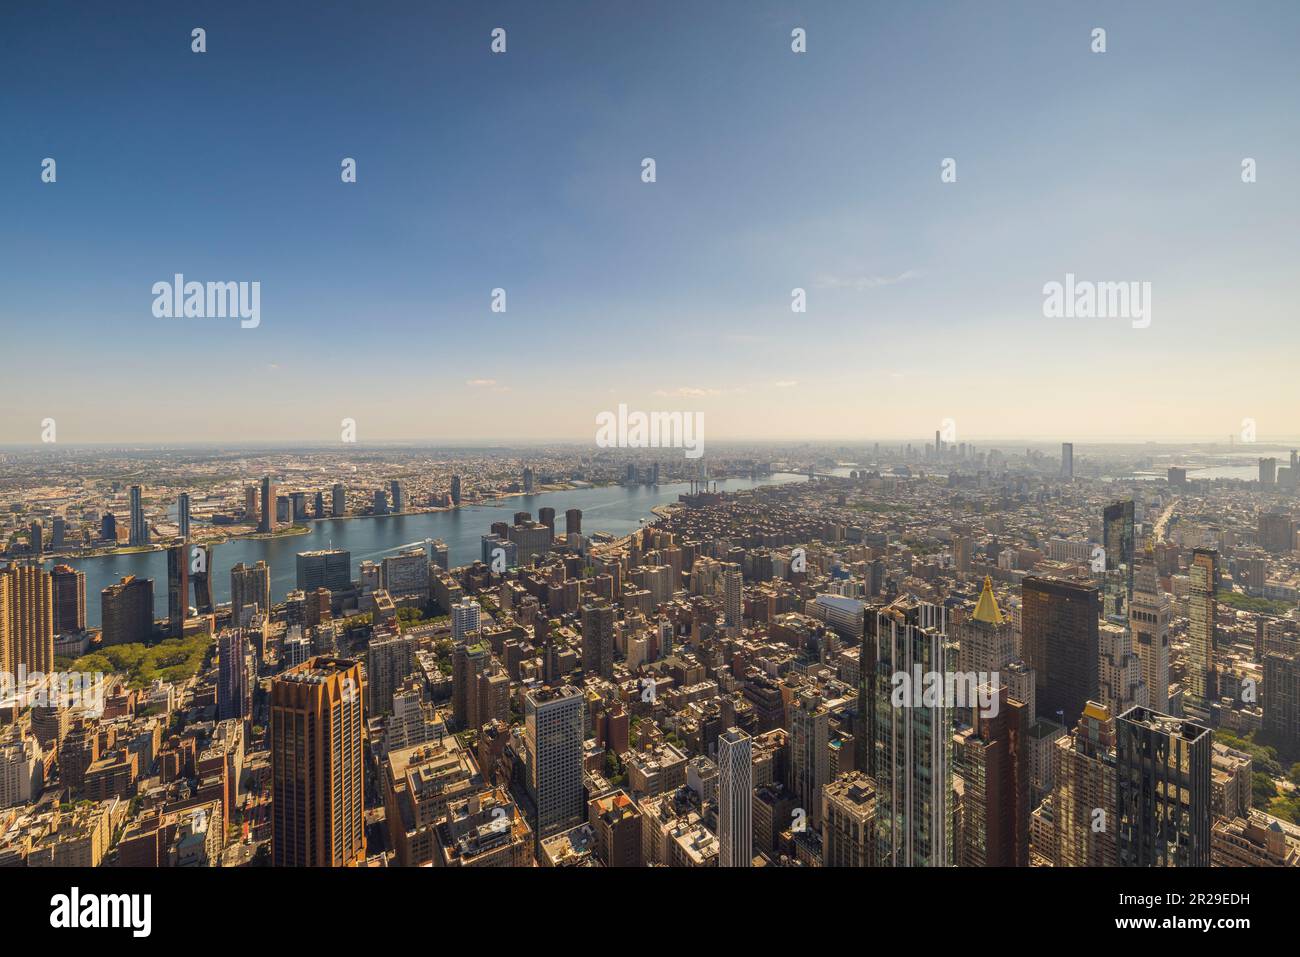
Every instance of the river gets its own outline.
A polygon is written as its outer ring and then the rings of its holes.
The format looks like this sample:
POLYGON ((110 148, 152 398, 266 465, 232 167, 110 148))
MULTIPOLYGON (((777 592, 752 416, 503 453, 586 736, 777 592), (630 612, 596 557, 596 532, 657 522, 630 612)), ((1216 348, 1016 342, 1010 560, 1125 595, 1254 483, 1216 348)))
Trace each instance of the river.
MULTIPOLYGON (((361 560, 379 561, 431 538, 447 542, 451 567, 468 564, 481 558, 481 536, 489 533, 492 522, 510 520, 516 511, 529 511, 536 520, 542 507, 555 507, 557 532, 564 531, 564 512, 569 508, 581 508, 583 535, 605 532, 622 537, 653 518, 652 507, 677 501, 678 496, 690 490, 687 483, 652 486, 611 486, 516 496, 439 512, 311 521, 308 533, 269 539, 235 539, 213 546, 211 577, 215 603, 230 601, 230 569, 238 563, 253 564, 262 559, 270 566, 272 601, 281 601, 296 585, 296 552, 335 547, 349 550, 355 580, 361 560)), ((154 579, 155 616, 162 619, 167 614, 166 551, 150 551, 65 560, 86 575, 86 614, 89 627, 100 626, 102 589, 128 575, 154 579)), ((735 478, 717 481, 718 489, 733 492, 758 486, 806 480, 806 476, 782 473, 755 480, 735 478)))

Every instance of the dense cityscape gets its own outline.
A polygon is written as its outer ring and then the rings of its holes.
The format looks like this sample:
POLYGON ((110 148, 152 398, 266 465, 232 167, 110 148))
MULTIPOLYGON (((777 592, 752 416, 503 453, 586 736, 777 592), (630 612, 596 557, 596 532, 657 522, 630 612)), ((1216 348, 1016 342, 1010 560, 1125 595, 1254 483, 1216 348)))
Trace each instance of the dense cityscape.
POLYGON ((10 931, 54 938, 260 947, 447 946, 446 931, 477 929, 487 946, 534 948, 578 924, 596 947, 761 947, 776 929, 818 932, 840 911, 919 946, 975 947, 1013 934, 1018 948, 1129 930, 1288 932, 1300 863, 1300 429, 1294 303, 1299 299, 1295 0, 931 1, 658 0, 653 3, 146 3, 129 9, 49 0, 14 8, 0 29, 1 124, 0 429, 0 884, 10 931))
POLYGON ((0 866, 166 867, 347 866, 385 867, 1300 866, 1300 552, 1295 449, 946 442, 938 431, 930 442, 727 449, 699 459, 558 447, 510 451, 413 449, 9 452, 0 463, 7 565, 0 577, 0 866), (390 532, 381 557, 359 560, 343 547, 295 550, 286 593, 274 595, 268 561, 223 562, 230 541, 291 538, 320 523, 381 523, 464 509, 483 518, 472 553, 390 532), (612 534, 583 497, 649 490, 663 500, 612 534), (166 573, 103 583, 100 563, 156 550, 166 573))

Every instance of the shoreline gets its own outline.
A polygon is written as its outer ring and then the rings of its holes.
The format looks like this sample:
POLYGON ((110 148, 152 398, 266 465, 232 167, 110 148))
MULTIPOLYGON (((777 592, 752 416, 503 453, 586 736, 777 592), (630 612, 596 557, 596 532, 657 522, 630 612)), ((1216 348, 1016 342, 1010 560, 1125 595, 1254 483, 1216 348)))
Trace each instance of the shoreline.
MULTIPOLYGON (((462 501, 460 505, 428 507, 383 515, 369 514, 353 514, 305 519, 306 523, 272 533, 251 532, 204 540, 191 538, 190 544, 212 547, 235 541, 266 541, 310 535, 317 524, 329 522, 442 514, 475 507, 491 508, 506 506, 510 500, 525 497, 569 492, 580 493, 609 488, 637 488, 654 489, 690 485, 689 479, 650 485, 625 486, 621 483, 591 484, 580 486, 549 486, 529 494, 521 491, 502 493, 491 498, 474 501, 462 501)), ((96 550, 84 553, 44 553, 37 558, 42 563, 80 562, 89 560, 122 557, 167 551, 173 544, 152 544, 148 546, 129 546, 108 550, 96 550)), ((753 480, 751 476, 742 475, 710 477, 710 482, 724 483, 731 480, 753 480)), ((666 517, 658 510, 674 507, 677 502, 649 507, 649 511, 656 519, 666 517)), ((803 473, 787 472, 773 472, 759 478, 771 479, 782 474, 800 477, 803 473)), ((627 535, 618 540, 625 543, 627 535)), ((15 557, 8 560, 21 560, 15 557)))

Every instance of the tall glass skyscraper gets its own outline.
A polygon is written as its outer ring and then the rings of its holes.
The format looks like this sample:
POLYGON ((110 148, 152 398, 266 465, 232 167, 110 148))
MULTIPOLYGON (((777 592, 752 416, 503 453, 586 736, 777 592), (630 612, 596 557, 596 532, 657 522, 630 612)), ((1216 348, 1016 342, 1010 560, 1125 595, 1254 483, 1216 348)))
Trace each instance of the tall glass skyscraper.
POLYGON ((719 780, 718 805, 719 867, 750 867, 753 856, 753 826, 752 822, 753 778, 752 737, 734 726, 718 737, 718 762, 719 780))
POLYGON ((870 702, 877 789, 877 863, 882 866, 948 866, 952 861, 952 788, 950 776, 953 723, 950 709, 941 694, 935 704, 894 704, 895 676, 951 672, 955 665, 955 648, 947 641, 944 608, 906 597, 866 617, 864 646, 871 650, 870 702))
POLYGON ((1216 635, 1215 609, 1216 604, 1218 552, 1212 549, 1196 548, 1189 568, 1188 631, 1188 648, 1186 670, 1186 700, 1185 707, 1192 716, 1207 719, 1209 704, 1215 693, 1215 683, 1213 671, 1213 657, 1216 635))
POLYGON ((1105 553, 1105 562, 1103 596, 1103 613, 1110 620, 1127 623, 1128 607, 1133 595, 1134 577, 1134 504, 1132 500, 1115 502, 1105 507, 1103 515, 1103 545, 1105 553))
POLYGON ((181 637, 185 620, 188 616, 189 602, 189 563, 188 548, 183 543, 168 547, 167 554, 168 588, 168 624, 170 637, 181 637))
POLYGON ((138 485, 132 485, 129 490, 130 502, 130 532, 129 545, 134 546, 147 545, 149 541, 149 532, 142 505, 142 488, 138 485))
POLYGON ((1087 702, 1097 699, 1099 692, 1099 591, 1090 585, 1062 579, 1031 576, 1023 579, 1021 615, 1022 653, 1026 663, 1036 672, 1036 712, 1069 728, 1077 722, 1087 702))

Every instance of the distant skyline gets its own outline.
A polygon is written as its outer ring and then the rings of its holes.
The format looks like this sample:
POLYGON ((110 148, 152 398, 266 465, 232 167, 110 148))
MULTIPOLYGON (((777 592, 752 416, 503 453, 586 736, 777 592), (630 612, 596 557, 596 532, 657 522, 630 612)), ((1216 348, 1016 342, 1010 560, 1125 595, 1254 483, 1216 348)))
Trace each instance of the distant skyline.
MULTIPOLYGON (((239 442, 135 442, 131 441, 88 443, 0 443, 0 452, 47 450, 92 451, 241 451, 275 453, 281 451, 328 451, 334 448, 346 452, 384 449, 489 452, 507 453, 551 448, 566 449, 589 447, 590 443, 580 438, 508 438, 475 442, 462 440, 407 438, 353 443, 274 440, 239 442)), ((1171 452, 1274 455, 1300 447, 1300 437, 1259 440, 1253 443, 1229 442, 1187 437, 1156 441, 1127 438, 1080 440, 1019 436, 959 438, 958 443, 984 450, 995 446, 1011 450, 1025 446, 1041 451, 1059 451, 1063 442, 1072 442, 1077 452, 1098 448, 1113 448, 1136 451, 1147 447, 1164 453, 1171 452)), ((745 448, 797 449, 810 446, 828 452, 838 447, 863 449, 877 443, 894 450, 909 443, 916 447, 933 442, 933 433, 927 436, 876 437, 815 440, 801 439, 719 439, 710 442, 710 449, 730 452, 745 448)), ((682 456, 682 449, 611 448, 592 451, 610 454, 626 453, 648 457, 682 456)))
POLYGON ((0 36, 0 198, 1 305, 0 444, 39 444, 42 419, 56 419, 60 444, 331 444, 343 418, 356 419, 359 441, 491 445, 593 440, 597 413, 618 407, 703 412, 708 443, 914 441, 955 419, 958 442, 1224 442, 1251 417, 1261 446, 1300 434, 1297 320, 1300 202, 1294 45, 1300 10, 1292 1, 1235 6, 1208 2, 817 5, 777 2, 581 6, 580 15, 518 1, 471 7, 407 0, 378 8, 240 3, 139 13, 56 2, 7 12, 0 36), (1096 282, 1151 282, 1152 321, 1044 318, 1042 286, 1070 274, 1096 282), (261 283, 261 321, 154 318, 152 286, 179 273, 198 281, 261 283), (492 28, 507 29, 507 53, 489 52, 492 28), (792 28, 807 29, 807 54, 790 52, 792 28), (357 183, 340 182, 342 158, 357 159, 357 183), (207 53, 190 52, 192 28, 207 30, 207 53), (940 162, 956 158, 958 181, 940 183, 940 162), (1090 52, 1093 28, 1107 29, 1107 53, 1090 52), (790 312, 793 288, 807 290, 808 312, 790 312), (642 157, 656 159, 657 183, 641 182, 642 157), (40 182, 43 158, 57 160, 57 183, 40 182), (1258 182, 1241 182, 1244 157, 1258 162, 1258 182), (490 311, 494 288, 507 290, 507 312, 490 311))

